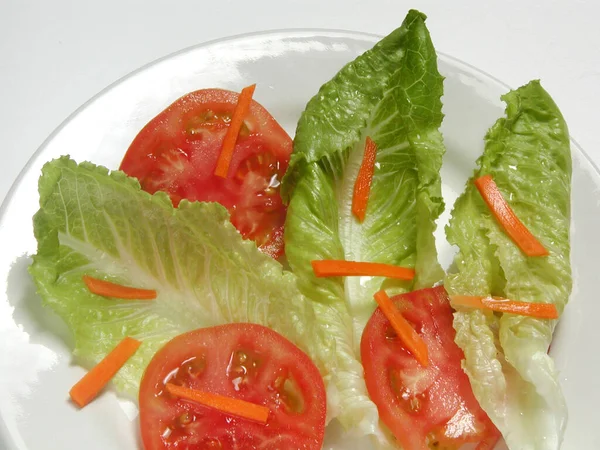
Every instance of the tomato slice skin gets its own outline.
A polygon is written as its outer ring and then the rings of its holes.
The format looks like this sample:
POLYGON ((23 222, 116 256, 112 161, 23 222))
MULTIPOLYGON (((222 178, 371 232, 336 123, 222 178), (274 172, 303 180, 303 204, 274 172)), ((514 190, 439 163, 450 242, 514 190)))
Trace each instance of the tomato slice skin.
POLYGON ((119 168, 130 176, 138 178, 143 189, 151 193, 161 190, 168 193, 176 207, 183 198, 192 201, 212 201, 220 203, 229 210, 234 224, 246 239, 254 240, 262 251, 275 258, 283 255, 283 243, 280 238, 285 220, 286 209, 279 194, 279 184, 287 168, 292 148, 292 140, 265 108, 253 100, 237 140, 227 178, 217 177, 214 172, 231 116, 237 103, 238 93, 221 89, 204 89, 189 93, 177 100, 154 118, 139 132, 128 149, 119 168))
POLYGON ((361 342, 361 353, 369 395, 377 406, 381 419, 396 437, 404 450, 423 450, 435 448, 458 449, 467 444, 477 444, 477 450, 492 449, 501 436, 475 398, 467 376, 461 368, 461 362, 464 357, 462 350, 454 343, 455 332, 452 326, 453 313, 446 290, 442 286, 434 288, 425 289, 398 296, 392 298, 398 308, 428 345, 430 365, 424 368, 402 345, 382 311, 378 307, 365 328, 361 342))
POLYGON ((297 449, 316 450, 321 448, 325 431, 326 400, 324 383, 318 369, 306 354, 282 336, 270 329, 256 324, 238 323, 199 329, 177 336, 156 353, 142 377, 139 398, 142 441, 146 450, 181 449, 284 449, 297 449), (164 387, 167 382, 267 406, 271 410, 266 425, 234 416, 171 396, 164 387))

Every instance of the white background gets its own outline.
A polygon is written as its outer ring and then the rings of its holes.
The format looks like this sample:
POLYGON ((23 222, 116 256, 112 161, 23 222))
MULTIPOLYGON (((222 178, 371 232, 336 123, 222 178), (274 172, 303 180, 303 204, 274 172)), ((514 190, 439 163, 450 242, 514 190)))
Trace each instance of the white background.
MULTIPOLYGON (((219 0, 177 0, 169 2, 154 0, 0 0, 0 201, 4 197, 24 164, 54 129, 83 103, 108 85, 137 68, 180 49, 218 38, 255 31, 290 28, 335 28, 385 34, 400 25, 409 7, 416 7, 429 15, 428 26, 438 50, 463 60, 516 87, 534 78, 540 78, 562 109, 573 135, 596 163, 600 164, 600 121, 596 111, 600 96, 600 0, 505 0, 501 1, 473 0, 404 1, 400 0, 264 0, 247 1, 219 0)), ((576 308, 570 317, 574 349, 582 348, 597 336, 586 318, 598 316, 583 314, 576 308)), ((589 258, 584 258, 580 246, 577 253, 584 262, 579 268, 580 292, 593 292, 595 239, 583 242, 589 258)), ((578 236, 594 236, 598 228, 596 215, 582 222, 578 236)), ((597 198, 593 182, 581 182, 589 194, 581 197, 586 206, 597 198)), ((593 387, 598 379, 591 370, 581 372, 582 385, 593 387)), ((574 439, 587 440, 589 436, 579 432, 574 439)), ((582 295, 589 307, 594 297, 582 295)), ((60 391, 47 391, 49 395, 61 396, 60 391)), ((598 431, 588 426, 590 436, 598 431)), ((598 367, 594 359, 589 367, 598 367)), ((571 384, 572 392, 580 392, 571 384)), ((593 423, 591 414, 586 423, 593 423)))
POLYGON ((533 78, 540 78, 562 109, 572 133, 596 163, 600 163, 600 122, 597 110, 600 99, 600 4, 597 0, 499 1, 465 0, 461 1, 337 0, 260 0, 248 1, 218 0, 179 0, 171 2, 152 0, 105 0, 101 1, 63 0, 0 0, 0 195, 2 200, 22 167, 49 134, 73 111, 103 88, 135 69, 169 53, 216 38, 259 30, 310 27, 343 29, 384 34, 399 26, 408 8, 415 7, 429 15, 428 25, 437 49, 467 62, 516 87, 533 78))

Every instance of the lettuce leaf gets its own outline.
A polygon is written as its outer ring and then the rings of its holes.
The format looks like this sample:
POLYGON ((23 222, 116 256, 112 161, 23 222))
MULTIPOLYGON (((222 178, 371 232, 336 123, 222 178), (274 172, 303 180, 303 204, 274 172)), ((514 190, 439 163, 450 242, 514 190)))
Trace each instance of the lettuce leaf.
MULTIPOLYGON (((531 302, 553 302, 562 313, 571 293, 570 246, 569 242, 571 162, 569 134, 564 120, 557 106, 538 81, 534 81, 502 97, 507 104, 506 118, 502 118, 488 131, 484 154, 480 157, 474 177, 490 174, 517 215, 550 252, 550 256, 543 258, 527 258, 503 231, 491 215, 471 180, 455 205, 450 223, 446 230, 449 242, 458 246, 459 251, 455 259, 456 270, 446 276, 445 285, 450 294, 493 295, 531 302)), ((558 449, 562 441, 567 419, 567 410, 552 359, 547 353, 556 322, 506 314, 500 316, 479 311, 455 313, 456 342, 465 352, 464 368, 469 376, 475 394, 484 409, 502 433, 508 446, 518 450, 558 449)))
POLYGON ((42 299, 67 323, 75 338, 74 354, 85 365, 95 364, 125 336, 137 337, 144 343, 114 380, 119 389, 136 397, 140 379, 147 364, 158 348, 177 334, 197 328, 232 322, 254 322, 273 328, 301 347, 323 369, 323 356, 328 351, 321 333, 314 325, 315 318, 312 306, 298 290, 295 277, 274 260, 258 251, 253 241, 245 241, 231 224, 226 209, 215 203, 182 202, 176 210, 165 193, 152 195, 140 190, 139 182, 116 170, 109 174, 107 169, 85 162, 78 165, 66 156, 45 164, 39 181, 40 209, 34 217, 34 232, 39 244, 30 271, 42 299), (155 301, 133 301, 102 298, 90 293, 81 280, 84 274, 127 285, 156 289, 159 295, 155 301))
POLYGON ((373 434, 381 442, 388 442, 378 423, 377 409, 368 396, 363 377, 359 348, 363 328, 376 306, 372 295, 382 287, 383 277, 315 278, 310 262, 317 259, 340 259, 377 262, 414 267, 417 275, 414 283, 386 281, 386 287, 402 292, 415 288, 430 286, 444 278, 438 262, 434 238, 435 220, 443 209, 439 174, 444 148, 439 128, 442 122, 441 101, 444 80, 437 71, 437 57, 425 24, 425 15, 410 10, 402 26, 345 67, 310 100, 298 124, 290 166, 281 187, 289 202, 285 233, 286 255, 304 294, 315 302, 317 320, 336 345, 328 380, 330 418, 337 417, 346 429, 353 428, 357 434, 373 434), (360 224, 351 213, 353 187, 362 160, 366 136, 371 136, 379 148, 365 221, 360 224))

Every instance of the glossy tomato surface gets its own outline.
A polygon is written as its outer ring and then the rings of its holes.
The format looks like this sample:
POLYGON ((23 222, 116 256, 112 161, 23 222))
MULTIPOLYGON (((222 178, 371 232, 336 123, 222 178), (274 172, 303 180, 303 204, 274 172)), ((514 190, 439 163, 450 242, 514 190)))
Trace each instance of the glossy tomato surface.
POLYGON ((220 89, 206 89, 189 93, 176 101, 153 119, 141 130, 128 149, 120 168, 129 175, 138 178, 144 190, 153 193, 160 190, 168 193, 176 206, 183 199, 194 201, 212 201, 220 203, 229 210, 232 222, 244 237, 255 241, 261 250, 277 259, 283 252, 283 228, 286 210, 279 193, 280 182, 287 168, 292 148, 292 140, 264 107, 253 100, 238 136, 227 178, 215 176, 214 172, 223 141, 238 99, 238 93, 220 89))
POLYGON ((229 324, 215 327, 199 329, 176 337, 158 351, 148 366, 142 379, 139 397, 141 434, 145 450, 180 449, 198 450, 211 449, 308 449, 320 449, 324 438, 326 406, 325 388, 320 373, 308 356, 292 343, 271 329, 255 324, 229 324), (208 407, 174 397, 165 390, 166 382, 267 406, 270 413, 266 424, 230 415, 208 407))
POLYGON ((476 450, 491 450, 501 435, 475 399, 467 376, 461 369, 462 351, 454 342, 455 332, 452 325, 453 313, 446 290, 442 286, 416 291, 392 298, 402 314, 424 340, 428 348, 429 362, 427 367, 421 366, 398 338, 387 319, 378 307, 365 328, 361 342, 361 353, 369 395, 377 406, 381 418, 397 439, 404 450, 442 449, 457 450, 466 444, 476 444, 476 450))

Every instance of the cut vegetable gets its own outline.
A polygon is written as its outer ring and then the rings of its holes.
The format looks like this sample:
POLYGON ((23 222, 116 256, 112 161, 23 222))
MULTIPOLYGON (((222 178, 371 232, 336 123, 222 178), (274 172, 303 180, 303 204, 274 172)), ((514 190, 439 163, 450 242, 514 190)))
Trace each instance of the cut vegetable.
POLYGON ((521 250, 528 256, 548 256, 548 251, 537 239, 519 219, 503 197, 491 175, 488 174, 480 177, 475 180, 475 184, 481 195, 496 219, 510 237, 521 250))
POLYGON ((294 140, 294 151, 281 187, 282 198, 289 203, 284 236, 287 261, 298 279, 298 285, 307 298, 313 300, 318 324, 336 350, 328 360, 327 388, 336 395, 328 395, 328 417, 337 419, 344 430, 357 437, 368 436, 382 449, 392 445, 389 433, 381 425, 376 406, 368 396, 358 346, 365 326, 376 307, 373 296, 383 285, 397 293, 431 286, 442 280, 444 273, 438 262, 434 236, 437 218, 443 210, 440 172, 444 147, 441 133, 443 81, 437 67, 437 57, 425 23, 425 15, 411 9, 400 28, 346 66, 310 100, 298 123, 294 140), (415 269, 413 281, 384 279, 377 276, 317 277, 311 263, 320 260, 365 261, 415 269), (361 224, 352 211, 355 183, 364 155, 366 135, 377 144, 377 155, 365 219, 361 224))
POLYGON ((91 292, 98 295, 123 299, 137 299, 148 300, 155 299, 158 293, 154 290, 135 288, 125 286, 102 280, 94 278, 84 274, 83 280, 90 291, 91 292))
POLYGON ((240 130, 244 122, 244 119, 249 109, 256 85, 254 84, 244 88, 241 92, 236 106, 232 116, 230 124, 224 139, 222 149, 218 159, 215 171, 215 175, 223 178, 227 178, 230 164, 232 159, 235 146, 240 130))
POLYGON ((467 376, 460 366, 465 356, 454 341, 453 313, 448 296, 443 286, 415 291, 390 298, 396 308, 418 333, 427 346, 429 364, 426 368, 420 365, 406 347, 403 341, 395 336, 388 320, 380 308, 375 311, 364 330, 361 341, 361 356, 364 369, 364 378, 371 398, 377 406, 380 419, 396 437, 398 444, 390 448, 401 448, 405 450, 461 449, 492 450, 500 435, 475 398, 467 376))
POLYGON ((405 280, 412 280, 416 274, 413 269, 380 263, 348 261, 342 260, 316 260, 311 262, 313 268, 314 274, 318 277, 353 276, 380 276, 389 278, 393 278, 405 280))
POLYGON ((427 346, 423 340, 396 307, 385 291, 381 290, 376 293, 374 297, 381 310, 389 321, 392 327, 398 336, 417 360, 423 367, 427 367, 428 363, 428 351, 427 346))
POLYGON ((450 297, 453 307, 457 306, 491 310, 500 312, 533 317, 541 319, 558 319, 559 315, 555 304, 523 302, 494 297, 455 295, 450 297))
POLYGON ((171 383, 166 383, 166 390, 172 395, 201 404, 208 407, 213 408, 225 413, 252 420, 263 423, 266 423, 269 416, 269 408, 242 400, 184 387, 175 385, 171 383))
POLYGON ((182 200, 219 203, 229 210, 232 222, 244 238, 255 241, 260 250, 276 259, 283 254, 283 228, 287 211, 281 200, 279 185, 286 171, 292 150, 292 140, 267 110, 255 100, 251 101, 233 150, 226 178, 214 174, 240 93, 222 89, 201 89, 184 95, 154 117, 137 135, 126 152, 119 168, 129 175, 138 179, 143 190, 150 193, 162 191, 168 194, 174 206, 178 206, 182 200))
POLYGON ((166 193, 149 194, 140 190, 140 183, 121 172, 113 171, 85 162, 78 164, 66 156, 45 164, 39 183, 41 209, 35 215, 34 228, 38 249, 29 270, 44 304, 65 321, 72 335, 76 357, 89 368, 98 363, 127 335, 140 340, 144 343, 111 382, 116 388, 130 397, 137 396, 142 375, 156 351, 175 336, 190 330, 224 323, 243 322, 262 323, 281 333, 309 354, 321 368, 329 345, 325 339, 325 331, 317 326, 312 306, 298 290, 295 277, 275 260, 258 251, 254 242, 244 240, 231 223, 226 208, 214 202, 184 201, 175 209, 166 193), (155 300, 136 301, 102 297, 90 292, 81 280, 85 274, 127 285, 155 288, 158 294, 155 300))
POLYGON ((71 399, 80 407, 84 407, 95 398, 98 394, 137 350, 140 346, 141 342, 130 337, 126 337, 101 361, 86 374, 69 392, 71 399))
MULTIPOLYGON (((458 248, 454 263, 443 283, 450 295, 495 296, 527 302, 554 304, 560 314, 568 302, 573 282, 570 267, 571 178, 572 166, 568 128, 558 107, 538 81, 533 81, 501 97, 507 106, 505 116, 498 119, 485 135, 485 150, 477 162, 477 168, 465 191, 456 202, 446 231, 448 242, 458 248), (523 224, 548 250, 549 256, 543 258, 527 256, 499 224, 473 181, 484 175, 491 175, 515 214, 523 224)), ((480 309, 460 308, 454 315, 456 342, 464 352, 462 367, 469 378, 477 400, 504 436, 507 448, 538 450, 559 450, 568 419, 567 405, 562 391, 558 367, 548 353, 557 321, 510 314, 486 314, 480 309)))
POLYGON ((370 137, 366 137, 363 159, 355 182, 352 203, 352 211, 355 216, 360 222, 364 221, 368 201, 374 172, 377 148, 376 145, 370 137))
POLYGON ((225 325, 200 328, 177 336, 160 349, 148 364, 141 383, 139 394, 139 423, 144 450, 219 449, 250 449, 273 450, 290 449, 319 450, 323 448, 326 419, 326 393, 323 378, 309 356, 272 329, 254 323, 229 323, 225 325), (193 405, 194 400, 202 405, 193 405))

